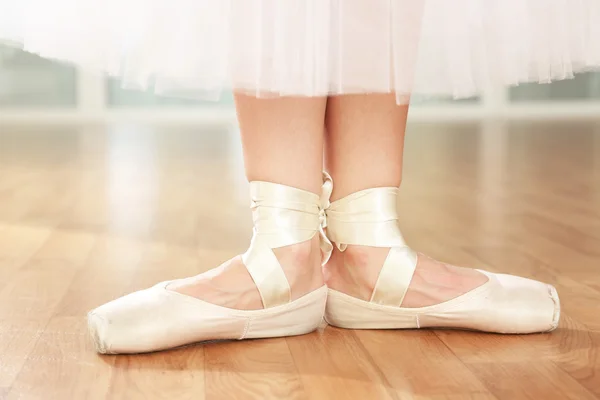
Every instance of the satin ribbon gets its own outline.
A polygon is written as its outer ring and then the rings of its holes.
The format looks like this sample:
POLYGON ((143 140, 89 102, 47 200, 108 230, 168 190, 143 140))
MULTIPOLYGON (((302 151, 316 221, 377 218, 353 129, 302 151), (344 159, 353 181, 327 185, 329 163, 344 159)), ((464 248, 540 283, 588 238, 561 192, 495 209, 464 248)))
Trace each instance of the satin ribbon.
POLYGON ((400 306, 404 298, 415 270, 417 261, 416 253, 409 248, 404 240, 398 224, 397 201, 399 189, 391 187, 383 187, 364 190, 345 197, 330 204, 326 211, 328 226, 327 232, 331 241, 335 243, 340 251, 345 251, 348 245, 356 245, 376 247, 389 247, 390 250, 381 270, 371 298, 371 302, 387 305, 400 306))
POLYGON ((275 255, 271 250, 300 243, 311 240, 318 231, 323 265, 329 260, 333 247, 324 230, 327 225, 326 209, 330 206, 330 198, 333 187, 332 178, 324 172, 321 195, 283 185, 266 182, 251 182, 250 186, 254 225, 254 234, 249 249, 243 256, 243 260, 259 291, 265 308, 288 303, 291 298, 289 283, 275 255))
POLYGON ((348 245, 359 245, 377 247, 397 247, 406 245, 398 224, 397 203, 399 188, 386 187, 369 189, 354 193, 332 203, 326 211, 329 228, 328 233, 329 237, 336 245, 340 251, 344 251, 348 245))

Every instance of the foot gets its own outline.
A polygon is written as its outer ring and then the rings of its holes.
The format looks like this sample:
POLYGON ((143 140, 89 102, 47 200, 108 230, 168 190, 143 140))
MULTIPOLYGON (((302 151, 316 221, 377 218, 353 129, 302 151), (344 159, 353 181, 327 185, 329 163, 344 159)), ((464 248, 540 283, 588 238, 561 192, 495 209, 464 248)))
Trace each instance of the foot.
MULTIPOLYGON (((207 302, 229 308, 244 310, 254 310, 263 308, 262 301, 258 290, 242 261, 242 256, 237 256, 218 267, 193 277, 173 281, 167 289, 203 300, 207 302)), ((292 300, 295 300, 315 290, 324 285, 323 277, 321 269, 321 254, 318 236, 309 241, 273 250, 284 271, 291 288, 292 300)))
MULTIPOLYGON (((457 267, 436 261, 419 253, 417 260, 417 266, 412 280, 406 295, 402 303, 402 307, 415 308, 434 305, 450 300, 466 293, 488 282, 488 277, 473 269, 457 267)), ((364 246, 349 246, 343 253, 335 249, 330 260, 324 268, 326 282, 329 288, 369 302, 382 266, 390 249, 364 246)))

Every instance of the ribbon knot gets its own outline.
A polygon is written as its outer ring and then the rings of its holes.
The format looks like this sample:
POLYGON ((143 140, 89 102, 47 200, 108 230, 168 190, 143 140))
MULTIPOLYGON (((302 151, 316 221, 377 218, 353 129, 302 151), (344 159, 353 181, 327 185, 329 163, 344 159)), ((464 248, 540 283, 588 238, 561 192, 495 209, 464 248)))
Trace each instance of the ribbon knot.
POLYGON ((320 199, 319 214, 319 222, 320 246, 323 254, 322 265, 325 265, 328 261, 333 250, 333 245, 327 236, 324 230, 327 226, 327 210, 330 206, 330 199, 333 189, 333 182, 331 177, 327 172, 323 172, 323 180, 322 191, 320 199))
POLYGON ((320 227, 324 229, 327 227, 327 223, 326 210, 322 209, 320 209, 319 214, 319 219, 320 227))

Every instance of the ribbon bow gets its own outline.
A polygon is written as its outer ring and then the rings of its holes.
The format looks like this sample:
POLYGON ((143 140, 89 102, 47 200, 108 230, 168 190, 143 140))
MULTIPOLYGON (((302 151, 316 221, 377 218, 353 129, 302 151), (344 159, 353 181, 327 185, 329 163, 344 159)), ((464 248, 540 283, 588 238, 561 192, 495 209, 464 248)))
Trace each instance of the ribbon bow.
POLYGON ((323 267, 330 259, 333 249, 333 244, 326 235, 325 230, 327 227, 327 219, 326 212, 330 205, 330 200, 333 189, 333 182, 331 177, 327 172, 323 172, 323 180, 322 191, 320 199, 319 216, 319 221, 320 247, 323 255, 322 260, 323 267))

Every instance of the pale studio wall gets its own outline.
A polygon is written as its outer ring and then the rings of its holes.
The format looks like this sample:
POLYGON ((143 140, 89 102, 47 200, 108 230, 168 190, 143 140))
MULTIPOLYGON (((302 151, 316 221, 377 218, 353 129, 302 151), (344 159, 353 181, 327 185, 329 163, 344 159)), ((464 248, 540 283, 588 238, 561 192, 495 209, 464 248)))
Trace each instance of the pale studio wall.
MULTIPOLYGON (((9 120, 26 122, 51 120, 66 121, 117 119, 164 120, 204 122, 231 121, 234 117, 231 93, 226 93, 219 102, 194 101, 168 98, 154 95, 151 91, 143 92, 123 89, 118 81, 83 73, 70 66, 53 62, 8 47, 0 47, 0 122, 9 120)), ((457 102, 443 101, 418 103, 414 108, 413 115, 425 119, 464 118, 479 118, 485 116, 530 117, 539 118, 566 117, 591 117, 600 115, 600 73, 581 74, 576 79, 547 85, 525 85, 515 88, 492 88, 480 98, 457 102)))

